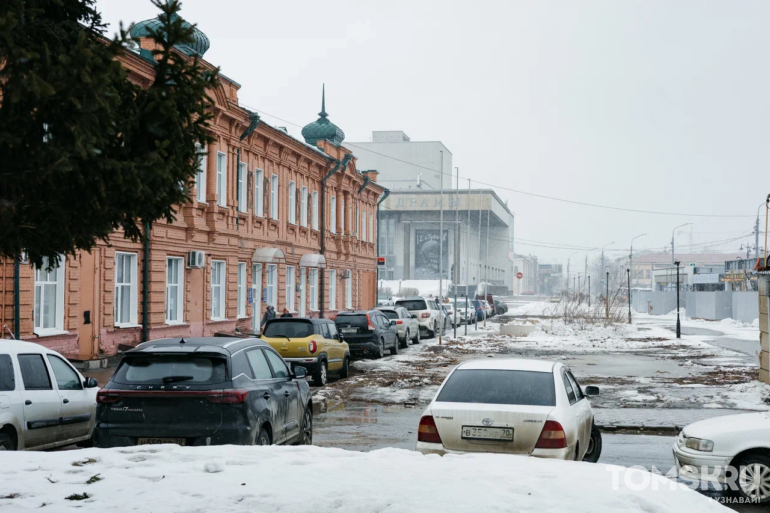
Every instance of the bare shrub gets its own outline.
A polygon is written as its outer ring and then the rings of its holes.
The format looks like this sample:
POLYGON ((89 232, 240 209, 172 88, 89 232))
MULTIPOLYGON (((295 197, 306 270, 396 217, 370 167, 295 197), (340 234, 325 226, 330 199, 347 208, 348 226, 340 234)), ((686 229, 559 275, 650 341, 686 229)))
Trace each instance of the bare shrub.
POLYGON ((420 292, 418 288, 412 287, 403 287, 401 290, 400 294, 402 297, 413 296, 419 296, 420 292))

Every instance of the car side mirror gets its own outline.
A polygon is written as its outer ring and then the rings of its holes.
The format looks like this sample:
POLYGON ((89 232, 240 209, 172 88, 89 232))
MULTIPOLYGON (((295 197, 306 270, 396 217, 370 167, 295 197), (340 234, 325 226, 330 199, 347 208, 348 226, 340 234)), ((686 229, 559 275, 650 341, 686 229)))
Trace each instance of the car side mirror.
POLYGON ((391 326, 395 326, 397 325, 397 321, 395 320, 390 320, 390 324, 391 326))
POLYGON ((87 388, 95 388, 99 386, 97 380, 91 377, 89 377, 84 380, 84 387, 87 388))
POLYGON ((295 366, 294 369, 294 378, 297 379, 301 379, 306 377, 307 375, 307 370, 305 367, 301 366, 295 366))
POLYGON ((596 396, 600 394, 600 390, 598 386, 592 386, 594 385, 590 386, 586 386, 584 391, 586 396, 596 396))

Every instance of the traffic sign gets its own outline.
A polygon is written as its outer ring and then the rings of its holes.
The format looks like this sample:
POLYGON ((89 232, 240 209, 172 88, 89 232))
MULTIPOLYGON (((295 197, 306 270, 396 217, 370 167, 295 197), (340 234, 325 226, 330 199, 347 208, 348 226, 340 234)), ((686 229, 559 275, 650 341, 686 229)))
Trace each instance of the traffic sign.
POLYGON ((522 279, 524 276, 522 272, 518 272, 516 275, 517 280, 518 279, 522 279))
POLYGON ((385 266, 386 261, 385 257, 377 257, 377 265, 380 266, 385 266))

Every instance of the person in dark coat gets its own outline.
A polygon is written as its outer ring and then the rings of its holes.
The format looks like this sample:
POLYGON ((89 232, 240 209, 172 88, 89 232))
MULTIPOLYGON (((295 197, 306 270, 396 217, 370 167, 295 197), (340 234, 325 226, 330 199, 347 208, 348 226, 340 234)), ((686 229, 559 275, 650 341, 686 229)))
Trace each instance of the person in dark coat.
POLYGON ((265 313, 261 321, 261 328, 263 328, 267 321, 271 319, 275 319, 276 318, 276 314, 275 309, 272 305, 268 305, 265 313))
POLYGON ((282 315, 279 317, 284 318, 289 318, 293 317, 293 316, 286 307, 285 309, 284 307, 282 315))

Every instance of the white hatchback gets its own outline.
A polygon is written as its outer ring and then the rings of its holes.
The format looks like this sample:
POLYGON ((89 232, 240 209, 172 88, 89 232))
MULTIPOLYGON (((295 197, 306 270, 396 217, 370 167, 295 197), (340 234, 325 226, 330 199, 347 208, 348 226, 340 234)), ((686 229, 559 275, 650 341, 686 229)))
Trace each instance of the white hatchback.
POLYGON ((594 386, 588 386, 584 392, 568 368, 561 363, 535 360, 495 358, 468 361, 455 368, 447 377, 421 418, 418 430, 417 450, 425 454, 439 454, 481 452, 505 453, 550 458, 582 460, 596 462, 601 452, 601 433, 593 423, 594 417, 587 395, 596 395, 600 391, 594 386))
POLYGON ((0 450, 48 449, 90 440, 95 422, 97 383, 93 378, 85 378, 60 354, 41 345, 24 341, 0 340, 0 450))

